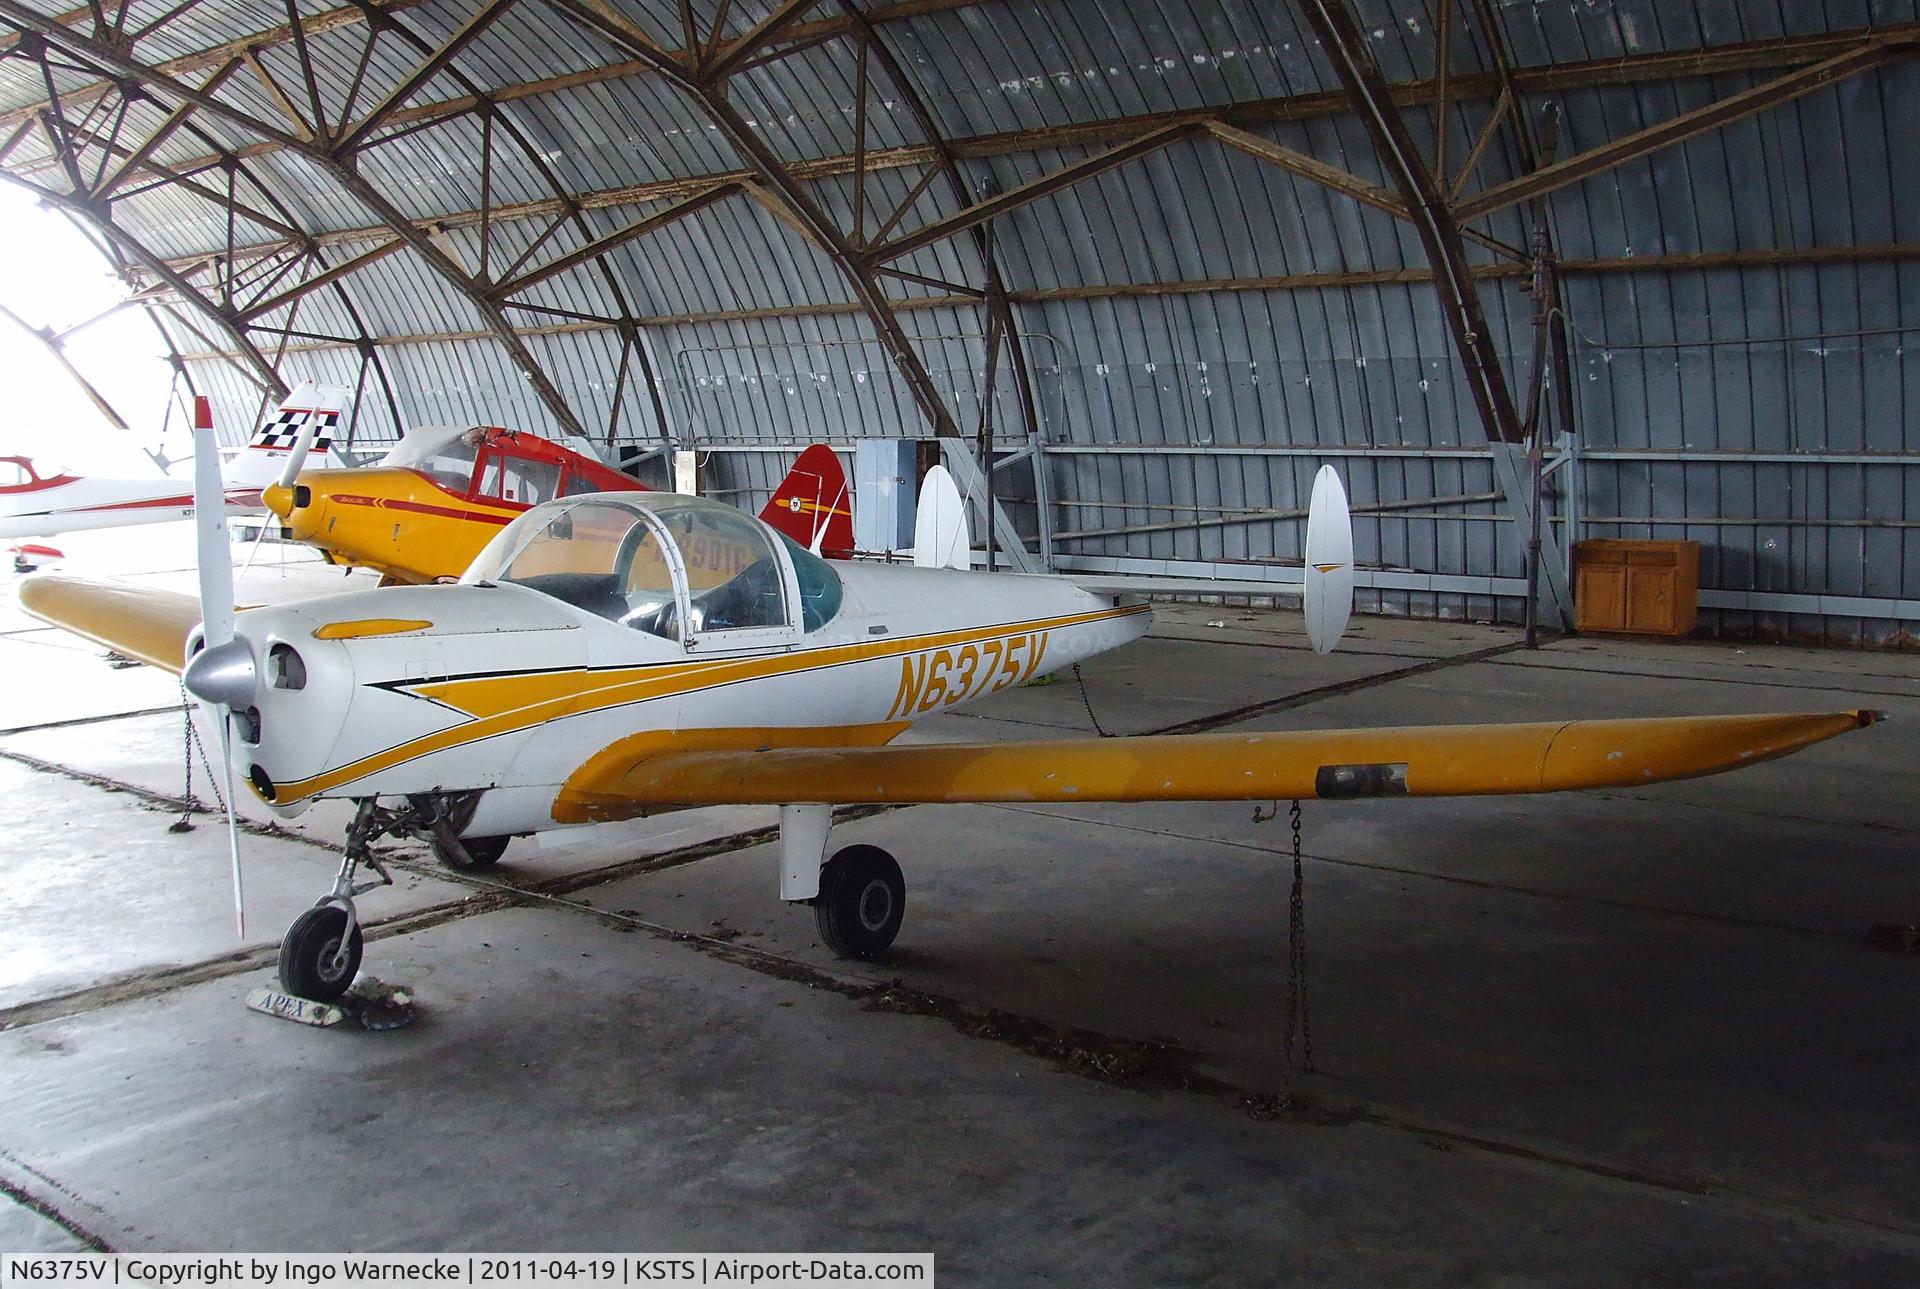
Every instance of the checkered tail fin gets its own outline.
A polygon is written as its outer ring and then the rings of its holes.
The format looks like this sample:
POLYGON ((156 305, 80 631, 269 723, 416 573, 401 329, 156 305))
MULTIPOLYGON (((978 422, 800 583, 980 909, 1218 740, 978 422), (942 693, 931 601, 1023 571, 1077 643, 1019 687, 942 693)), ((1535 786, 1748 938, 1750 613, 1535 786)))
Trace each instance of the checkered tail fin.
POLYGON ((303 432, 312 424, 314 435, 307 462, 317 468, 345 463, 332 451, 335 437, 342 429, 349 392, 345 387, 322 385, 309 379, 296 386, 282 403, 267 414, 244 450, 231 462, 228 472, 229 487, 262 487, 278 481, 303 432))

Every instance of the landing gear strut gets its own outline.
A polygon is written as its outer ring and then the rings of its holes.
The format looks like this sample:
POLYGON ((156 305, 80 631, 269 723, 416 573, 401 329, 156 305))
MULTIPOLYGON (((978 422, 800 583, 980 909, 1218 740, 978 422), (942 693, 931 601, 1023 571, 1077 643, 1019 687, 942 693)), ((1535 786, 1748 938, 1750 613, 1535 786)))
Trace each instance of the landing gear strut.
POLYGON ((833 819, 828 805, 800 803, 780 806, 780 895, 787 902, 813 905, 821 941, 840 958, 876 959, 892 944, 900 929, 905 907, 905 884, 898 864, 888 852, 874 845, 849 845, 826 859, 826 845, 833 819))
POLYGON ((331 891, 293 923, 282 942, 278 964, 279 979, 284 992, 320 1003, 331 1002, 345 994, 352 984, 362 956, 363 938, 354 898, 381 885, 393 885, 391 876, 370 847, 385 836, 405 836, 427 841, 442 862, 459 871, 473 871, 497 864, 510 839, 503 837, 461 839, 459 832, 471 819, 480 794, 473 792, 458 794, 428 793, 411 795, 397 808, 384 807, 373 799, 362 800, 348 829, 342 863, 331 891), (380 879, 356 884, 357 869, 364 862, 380 879))
POLYGON ((365 945, 354 898, 380 886, 394 884, 391 875, 370 848, 371 842, 388 832, 401 813, 381 809, 374 800, 362 800, 347 833, 345 852, 331 892, 294 921, 282 942, 278 962, 279 981, 284 992, 320 1003, 332 1002, 346 993, 357 973, 365 945), (364 862, 380 879, 356 884, 357 869, 364 862))
POLYGON ((451 830, 442 825, 436 829, 430 844, 434 854, 444 865, 456 871, 471 872, 490 869, 496 865, 504 853, 511 839, 505 836, 478 838, 461 838, 451 834, 451 830))
POLYGON ((473 872, 490 869, 499 862, 511 839, 506 836, 482 837, 463 837, 459 834, 471 820, 479 800, 478 792, 450 795, 422 794, 409 799, 414 812, 425 819, 424 829, 416 825, 411 831, 428 842, 435 856, 445 866, 458 872, 473 872))

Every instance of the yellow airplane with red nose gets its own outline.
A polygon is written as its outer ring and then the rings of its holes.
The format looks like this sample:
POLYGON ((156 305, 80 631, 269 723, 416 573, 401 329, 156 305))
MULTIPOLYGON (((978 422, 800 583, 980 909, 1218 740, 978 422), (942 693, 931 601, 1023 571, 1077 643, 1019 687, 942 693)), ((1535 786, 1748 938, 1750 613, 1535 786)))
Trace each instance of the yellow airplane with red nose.
MULTIPOLYGON (((558 498, 647 489, 643 483, 564 443, 502 427, 455 427, 416 429, 377 462, 358 468, 296 469, 285 483, 265 489, 261 499, 295 540, 316 547, 332 563, 378 570, 387 584, 421 584, 457 579, 500 530, 536 504, 558 498)), ((802 546, 835 557, 850 554, 853 544, 848 489, 838 457, 824 444, 806 449, 760 516, 802 546)))
MULTIPOLYGON (((236 612, 210 430, 200 430, 201 598, 38 575, 21 589, 28 612, 173 671, 219 724, 227 768, 282 817, 334 798, 357 806, 334 887, 290 928, 281 946, 280 978, 288 993, 325 1002, 347 990, 362 957, 360 866, 386 876, 369 844, 391 834, 424 838, 455 868, 490 866, 516 835, 715 803, 779 806, 779 897, 812 906, 824 943, 847 957, 882 954, 900 931, 906 886, 894 857, 864 844, 827 853, 835 804, 1290 799, 1508 794, 1636 785, 1743 768, 1873 723, 1875 713, 1856 711, 1465 726, 1226 733, 1009 743, 893 744, 913 723, 1126 644, 1148 629, 1148 605, 1061 578, 933 566, 967 560, 952 481, 933 473, 916 565, 824 559, 757 518, 711 500, 658 492, 589 493, 539 502, 499 529, 454 585, 394 586, 236 612)), ((1351 539, 1343 490, 1330 466, 1318 478, 1306 545, 1306 614, 1316 648, 1331 648, 1351 610, 1351 539)), ((242 908, 235 832, 235 909, 242 908)))

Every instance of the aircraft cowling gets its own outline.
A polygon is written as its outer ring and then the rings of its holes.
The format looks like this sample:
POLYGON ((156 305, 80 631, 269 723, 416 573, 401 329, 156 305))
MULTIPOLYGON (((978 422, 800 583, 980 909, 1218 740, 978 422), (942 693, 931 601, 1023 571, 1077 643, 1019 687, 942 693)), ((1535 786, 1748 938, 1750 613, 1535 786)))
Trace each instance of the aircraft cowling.
POLYGON ((255 640, 265 662, 261 708, 262 738, 246 772, 256 765, 271 784, 271 796, 254 775, 255 788, 278 811, 295 814, 314 798, 364 796, 369 776, 377 774, 380 795, 485 789, 505 785, 517 750, 538 723, 512 715, 550 702, 565 706, 567 676, 585 675, 589 651, 579 618, 563 604, 516 586, 437 585, 350 592, 304 603, 297 607, 242 614, 243 634, 255 640), (289 645, 310 663, 304 690, 276 692, 271 651, 275 644, 289 645), (502 672, 524 672, 541 677, 530 685, 502 672), (443 688, 454 680, 474 681, 455 694, 443 688), (264 632, 252 619, 272 615, 264 632))
POLYGON ((444 491, 413 469, 369 467, 302 471, 290 489, 276 485, 265 490, 264 505, 278 516, 294 540, 322 549, 332 563, 373 569, 394 582, 415 585, 459 577, 491 537, 525 508, 490 498, 473 499, 444 491))

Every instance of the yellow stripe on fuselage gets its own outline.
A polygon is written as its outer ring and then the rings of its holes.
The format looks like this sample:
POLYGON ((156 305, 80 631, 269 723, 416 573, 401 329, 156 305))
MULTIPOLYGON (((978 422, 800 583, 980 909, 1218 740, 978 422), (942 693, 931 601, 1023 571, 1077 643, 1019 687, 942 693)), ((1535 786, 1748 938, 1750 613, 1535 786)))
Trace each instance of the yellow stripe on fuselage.
POLYGON ((934 648, 947 647, 1131 616, 1149 611, 1143 603, 1053 618, 733 659, 698 660, 596 671, 587 668, 428 682, 399 689, 474 716, 471 721, 407 741, 304 780, 277 785, 273 804, 287 805, 418 758, 501 735, 515 733, 547 721, 754 680, 818 670, 934 648))
POLYGON ((525 673, 403 686, 404 692, 435 701, 476 718, 489 718, 510 714, 535 705, 549 704, 577 696, 587 688, 593 674, 583 669, 570 669, 565 671, 542 673, 525 673))

